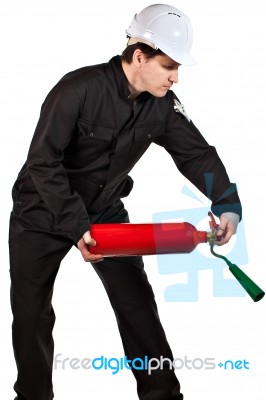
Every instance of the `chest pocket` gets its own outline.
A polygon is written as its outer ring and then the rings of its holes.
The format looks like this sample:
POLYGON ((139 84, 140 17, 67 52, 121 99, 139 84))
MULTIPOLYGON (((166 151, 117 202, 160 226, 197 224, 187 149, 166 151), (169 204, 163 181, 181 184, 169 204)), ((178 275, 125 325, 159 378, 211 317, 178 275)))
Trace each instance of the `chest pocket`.
POLYGON ((135 126, 134 138, 135 142, 144 142, 151 143, 158 136, 163 134, 165 129, 164 124, 164 122, 157 122, 146 124, 135 126))
POLYGON ((76 140, 75 145, 77 149, 74 148, 79 155, 81 159, 84 159, 84 161, 88 162, 88 160, 92 161, 106 154, 112 149, 115 129, 111 126, 106 125, 91 123, 86 121, 80 120, 78 122, 78 135, 75 140, 76 140))
POLYGON ((89 140, 93 141, 98 140, 102 141, 109 142, 113 139, 114 135, 114 130, 112 126, 95 124, 96 123, 89 123, 85 121, 81 120, 79 120, 78 125, 81 135, 89 140))

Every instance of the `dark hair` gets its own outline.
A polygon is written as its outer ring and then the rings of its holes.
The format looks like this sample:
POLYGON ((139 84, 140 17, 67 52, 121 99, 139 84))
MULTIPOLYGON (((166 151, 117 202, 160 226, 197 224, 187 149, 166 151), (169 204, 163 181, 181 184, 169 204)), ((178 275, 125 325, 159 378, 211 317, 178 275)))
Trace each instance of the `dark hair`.
POLYGON ((149 59, 153 58, 158 55, 165 54, 159 49, 154 49, 145 43, 137 42, 138 43, 127 46, 123 52, 122 51, 121 59, 129 64, 133 63, 132 62, 133 55, 136 49, 138 49, 142 51, 145 55, 147 59, 149 59))

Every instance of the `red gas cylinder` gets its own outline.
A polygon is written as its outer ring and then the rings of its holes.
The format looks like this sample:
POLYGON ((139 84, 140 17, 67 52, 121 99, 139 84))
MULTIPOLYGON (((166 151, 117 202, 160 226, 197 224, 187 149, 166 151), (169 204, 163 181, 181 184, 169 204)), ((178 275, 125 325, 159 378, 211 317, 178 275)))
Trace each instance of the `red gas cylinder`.
POLYGON ((207 242, 207 232, 203 231, 198 231, 192 224, 185 222, 180 223, 144 223, 138 224, 124 223, 92 224, 90 229, 92 238, 97 242, 96 246, 90 246, 90 252, 96 254, 101 254, 105 256, 140 255, 165 254, 176 253, 191 253, 199 243, 207 242))
POLYGON ((98 224, 92 224, 90 229, 92 238, 97 242, 96 246, 90 246, 90 252, 96 254, 101 254, 106 257, 111 256, 119 256, 128 255, 132 256, 139 255, 165 254, 178 253, 191 253, 199 243, 209 242, 211 251, 214 256, 224 259, 229 267, 229 269, 235 277, 255 302, 263 298, 265 292, 250 279, 237 265, 233 264, 225 257, 220 255, 213 251, 213 247, 217 239, 217 232, 218 226, 211 212, 208 213, 211 219, 209 223, 212 232, 199 231, 192 225, 186 222, 180 223, 168 223, 142 224, 120 223, 98 224))

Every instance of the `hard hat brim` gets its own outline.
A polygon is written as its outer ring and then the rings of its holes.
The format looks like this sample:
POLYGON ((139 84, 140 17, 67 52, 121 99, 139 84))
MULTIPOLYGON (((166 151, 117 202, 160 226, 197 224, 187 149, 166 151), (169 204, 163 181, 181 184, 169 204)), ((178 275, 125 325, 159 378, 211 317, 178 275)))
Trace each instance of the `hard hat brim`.
POLYGON ((129 35, 129 32, 127 32, 129 39, 127 45, 132 45, 138 43, 138 42, 146 44, 151 47, 155 49, 159 49, 165 54, 171 58, 171 59, 180 64, 188 66, 193 66, 197 65, 197 63, 193 57, 188 53, 183 53, 181 50, 180 52, 174 51, 169 50, 171 49, 166 49, 161 46, 160 48, 156 43, 141 37, 133 37, 129 35))

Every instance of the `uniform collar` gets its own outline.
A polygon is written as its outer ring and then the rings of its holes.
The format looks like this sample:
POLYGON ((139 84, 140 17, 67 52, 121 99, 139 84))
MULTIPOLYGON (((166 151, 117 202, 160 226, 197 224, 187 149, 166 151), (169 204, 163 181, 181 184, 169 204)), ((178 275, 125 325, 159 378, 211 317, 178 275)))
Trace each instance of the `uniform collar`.
MULTIPOLYGON (((115 81, 117 85, 118 91, 121 97, 128 99, 129 95, 130 95, 130 91, 128 87, 128 83, 127 78, 123 70, 122 65, 121 57, 118 55, 110 59, 109 63, 113 69, 115 81)), ((134 99, 134 101, 140 102, 144 100, 146 100, 154 96, 147 92, 144 92, 134 99)))

